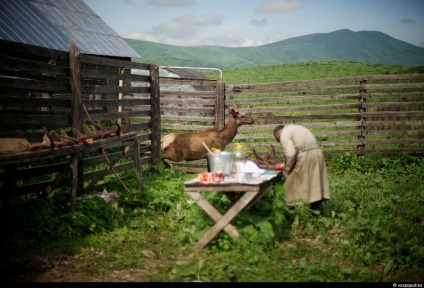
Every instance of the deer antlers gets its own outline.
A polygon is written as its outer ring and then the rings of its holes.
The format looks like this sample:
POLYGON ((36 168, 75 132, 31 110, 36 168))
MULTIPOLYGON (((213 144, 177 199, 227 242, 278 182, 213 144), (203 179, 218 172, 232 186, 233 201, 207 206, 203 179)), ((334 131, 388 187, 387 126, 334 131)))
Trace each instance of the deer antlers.
POLYGON ((129 130, 130 121, 127 117, 125 126, 121 126, 120 124, 116 124, 116 126, 108 130, 102 128, 100 121, 96 124, 90 120, 86 122, 94 128, 89 128, 88 124, 84 124, 83 127, 85 134, 80 132, 75 128, 71 131, 74 137, 68 136, 65 130, 61 130, 59 134, 54 131, 48 131, 46 127, 43 127, 43 131, 44 133, 42 142, 32 144, 31 147, 25 150, 34 151, 41 149, 57 148, 61 148, 65 146, 76 145, 82 143, 91 143, 95 140, 100 139, 104 139, 115 136, 119 136, 128 132, 129 130))
POLYGON ((255 157, 255 161, 254 159, 253 162, 258 165, 259 168, 266 169, 270 169, 274 170, 281 166, 278 161, 275 155, 275 148, 274 146, 270 144, 270 145, 266 147, 268 148, 269 152, 260 154, 254 149, 256 148, 251 148, 252 152, 255 157))

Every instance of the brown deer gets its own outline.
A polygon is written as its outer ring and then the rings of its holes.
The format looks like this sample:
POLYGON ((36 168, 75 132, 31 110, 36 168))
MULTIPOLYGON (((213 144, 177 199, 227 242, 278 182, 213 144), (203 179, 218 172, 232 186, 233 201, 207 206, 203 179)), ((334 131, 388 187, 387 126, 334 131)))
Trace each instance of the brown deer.
POLYGON ((210 148, 216 148, 223 151, 227 145, 234 139, 238 131, 238 127, 247 124, 254 124, 254 119, 244 114, 233 108, 229 108, 230 117, 223 129, 219 130, 212 129, 204 131, 187 133, 172 133, 163 137, 161 142, 162 158, 177 162, 197 160, 199 159, 206 158, 208 151, 202 143, 202 141, 210 148))

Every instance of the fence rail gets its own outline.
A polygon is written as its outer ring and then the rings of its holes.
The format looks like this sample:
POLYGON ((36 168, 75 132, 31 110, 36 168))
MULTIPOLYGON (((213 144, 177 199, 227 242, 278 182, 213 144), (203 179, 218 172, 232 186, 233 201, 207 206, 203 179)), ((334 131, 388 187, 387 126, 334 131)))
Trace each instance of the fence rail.
MULTIPOLYGON (((225 96, 215 93, 217 100, 221 97, 225 99, 225 111, 234 106, 254 117, 255 124, 242 126, 235 138, 227 147, 228 151, 234 147, 234 143, 239 142, 258 151, 265 151, 269 145, 274 145, 278 154, 282 148, 276 143, 272 133, 274 127, 279 124, 297 123, 309 128, 316 137, 324 153, 329 155, 347 152, 362 155, 369 153, 390 154, 400 152, 415 154, 424 154, 424 74, 394 74, 392 75, 372 75, 275 83, 230 85, 222 83, 225 87, 225 96)), ((204 126, 198 124, 197 119, 185 117, 184 111, 190 110, 182 101, 177 109, 182 112, 179 118, 169 118, 173 123, 162 124, 164 127, 185 132, 204 130, 213 126, 215 122, 209 122, 204 126)), ((197 172, 205 169, 206 161, 200 160, 195 162, 171 162, 175 168, 188 172, 197 172)), ((199 100, 191 99, 191 103, 199 100)), ((202 103, 196 102, 200 108, 202 103)))

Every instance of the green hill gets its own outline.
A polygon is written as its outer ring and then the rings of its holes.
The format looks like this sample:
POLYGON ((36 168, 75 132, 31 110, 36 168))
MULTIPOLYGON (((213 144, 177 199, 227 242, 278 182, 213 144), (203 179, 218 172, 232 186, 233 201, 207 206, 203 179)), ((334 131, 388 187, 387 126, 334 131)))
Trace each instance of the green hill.
POLYGON ((424 65, 424 48, 419 47, 394 38, 384 33, 373 31, 367 31, 353 32, 347 29, 326 33, 318 33, 293 38, 257 47, 241 47, 235 48, 216 46, 176 46, 140 40, 124 39, 128 44, 141 55, 142 59, 135 59, 145 63, 151 63, 167 66, 202 67, 219 68, 223 70, 292 63, 307 62, 335 61, 346 62, 356 62, 374 64, 382 64, 413 67, 424 65))

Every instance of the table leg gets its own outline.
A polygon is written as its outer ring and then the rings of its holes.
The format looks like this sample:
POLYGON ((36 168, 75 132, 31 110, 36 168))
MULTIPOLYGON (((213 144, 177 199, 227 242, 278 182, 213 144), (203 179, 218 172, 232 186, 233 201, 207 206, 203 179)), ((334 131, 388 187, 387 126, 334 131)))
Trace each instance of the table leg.
MULTIPOLYGON (((199 192, 187 192, 190 197, 197 202, 198 205, 216 222, 220 220, 222 216, 219 211, 214 208, 199 192)), ((229 223, 226 227, 225 225, 224 231, 228 233, 230 237, 234 239, 239 237, 240 236, 238 232, 234 226, 230 224, 229 223)))
POLYGON ((198 241, 194 247, 194 249, 203 249, 219 232, 229 224, 240 211, 242 211, 245 206, 248 205, 251 200, 259 193, 257 192, 245 192, 245 194, 226 212, 224 216, 220 218, 210 230, 200 239, 198 241))

